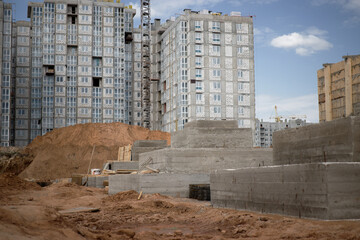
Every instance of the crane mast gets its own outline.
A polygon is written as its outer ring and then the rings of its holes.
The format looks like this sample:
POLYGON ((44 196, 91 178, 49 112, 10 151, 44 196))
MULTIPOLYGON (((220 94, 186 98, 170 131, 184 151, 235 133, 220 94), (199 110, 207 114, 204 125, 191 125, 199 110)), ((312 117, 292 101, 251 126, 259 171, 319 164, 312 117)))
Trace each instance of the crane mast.
POLYGON ((141 75, 142 83, 141 81, 142 89, 141 99, 142 117, 141 121, 142 126, 146 128, 150 128, 150 80, 151 68, 150 53, 151 55, 150 49, 151 29, 150 6, 150 0, 141 0, 141 75))

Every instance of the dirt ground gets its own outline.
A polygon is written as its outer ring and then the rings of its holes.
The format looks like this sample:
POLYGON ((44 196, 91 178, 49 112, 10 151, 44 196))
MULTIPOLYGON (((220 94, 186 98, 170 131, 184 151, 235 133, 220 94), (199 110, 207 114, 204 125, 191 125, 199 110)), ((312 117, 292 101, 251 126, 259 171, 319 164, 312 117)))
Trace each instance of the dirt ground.
POLYGON ((319 221, 241 211, 211 207, 210 202, 202 202, 195 200, 166 197, 158 194, 144 195, 138 200, 139 193, 133 191, 123 192, 109 197, 105 190, 78 186, 70 183, 58 183, 42 188, 35 184, 21 179, 14 175, 0 175, 0 239, 114 239, 245 239, 328 239, 355 240, 360 239, 360 221, 319 221), (94 212, 61 212, 73 208, 88 207, 99 209, 94 212))

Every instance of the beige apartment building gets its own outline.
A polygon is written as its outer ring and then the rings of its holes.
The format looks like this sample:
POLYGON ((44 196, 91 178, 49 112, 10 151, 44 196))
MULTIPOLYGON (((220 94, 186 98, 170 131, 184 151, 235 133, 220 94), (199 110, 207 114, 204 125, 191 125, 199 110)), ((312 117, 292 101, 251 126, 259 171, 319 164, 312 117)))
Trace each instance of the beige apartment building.
POLYGON ((317 71, 318 82, 319 117, 320 122, 330 121, 336 119, 353 115, 360 115, 360 55, 349 55, 343 57, 344 60, 340 62, 332 64, 328 63, 322 65, 325 67, 317 71))

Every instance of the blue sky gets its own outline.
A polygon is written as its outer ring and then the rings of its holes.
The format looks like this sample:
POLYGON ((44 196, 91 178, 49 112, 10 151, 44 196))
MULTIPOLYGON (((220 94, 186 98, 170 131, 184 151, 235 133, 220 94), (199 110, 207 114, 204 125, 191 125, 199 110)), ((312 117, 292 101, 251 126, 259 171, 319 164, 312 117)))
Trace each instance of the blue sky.
MULTIPOLYGON (((243 16, 254 15, 255 49, 256 113, 256 117, 268 122, 270 117, 274 117, 274 106, 277 105, 279 115, 287 116, 292 115, 307 115, 307 122, 318 122, 317 85, 317 70, 321 68, 323 63, 333 63, 342 61, 342 56, 360 54, 360 0, 185 0, 177 1, 151 0, 152 8, 152 18, 161 18, 164 22, 167 18, 181 14, 183 9, 188 8, 195 10, 206 9, 226 14, 232 11, 240 11, 243 16)), ((15 3, 17 20, 26 20, 27 1, 15 0, 5 0, 5 2, 15 3)), ((138 9, 140 1, 121 0, 126 4, 131 4, 138 9)), ((135 20, 138 25, 139 20, 138 15, 135 20)))

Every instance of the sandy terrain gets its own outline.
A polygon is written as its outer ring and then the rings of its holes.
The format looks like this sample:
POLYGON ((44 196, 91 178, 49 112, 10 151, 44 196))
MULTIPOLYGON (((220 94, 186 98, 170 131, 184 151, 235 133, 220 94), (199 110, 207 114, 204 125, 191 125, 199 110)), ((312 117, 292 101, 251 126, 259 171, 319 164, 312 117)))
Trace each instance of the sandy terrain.
POLYGON ((170 145, 170 134, 159 131, 151 131, 142 127, 118 123, 96 123, 94 124, 82 124, 56 129, 43 136, 38 136, 25 149, 11 147, 9 148, 0 148, 0 174, 4 172, 9 172, 19 174, 23 178, 43 180, 52 180, 69 177, 73 174, 86 174, 89 166, 93 148, 95 145, 91 168, 102 168, 104 163, 108 160, 116 160, 119 147, 131 144, 137 140, 166 140, 170 145))
POLYGON ((42 188, 35 184, 27 182, 13 175, 1 175, 0 180, 0 239, 328 239, 355 240, 360 239, 360 221, 323 221, 307 220, 281 216, 260 214, 250 212, 216 208, 212 208, 209 202, 202 202, 195 200, 166 197, 157 194, 151 195, 144 195, 138 200, 138 193, 133 191, 123 192, 109 197, 105 190, 83 187, 68 183, 58 183, 42 188), (61 212, 63 211, 80 207, 90 207, 100 210, 95 212, 61 212))

